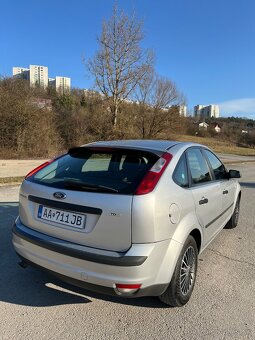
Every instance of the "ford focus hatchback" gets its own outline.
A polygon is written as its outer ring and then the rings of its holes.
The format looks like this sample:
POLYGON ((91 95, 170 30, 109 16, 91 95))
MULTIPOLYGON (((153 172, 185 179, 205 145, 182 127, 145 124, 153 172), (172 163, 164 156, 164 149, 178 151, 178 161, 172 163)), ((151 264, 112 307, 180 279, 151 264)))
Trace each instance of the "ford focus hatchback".
POLYGON ((234 179, 240 177, 240 172, 233 170, 227 171, 225 167, 213 152, 203 145, 168 141, 130 141, 97 142, 71 149, 64 155, 43 164, 29 173, 21 185, 19 215, 13 228, 13 246, 22 260, 20 264, 24 267, 29 264, 42 268, 73 284, 95 291, 127 297, 158 296, 165 303, 172 306, 181 306, 188 302, 193 290, 196 278, 198 256, 224 227, 233 228, 237 225, 241 195, 239 183, 234 179))

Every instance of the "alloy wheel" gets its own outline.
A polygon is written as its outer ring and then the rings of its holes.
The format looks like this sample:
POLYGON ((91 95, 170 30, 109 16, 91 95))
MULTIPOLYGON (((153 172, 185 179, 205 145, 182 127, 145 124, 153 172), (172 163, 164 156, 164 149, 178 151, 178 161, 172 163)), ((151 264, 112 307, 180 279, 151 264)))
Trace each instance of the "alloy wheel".
POLYGON ((186 250, 183 256, 181 264, 180 275, 180 288, 183 295, 187 295, 191 289, 193 285, 195 278, 196 263, 195 259, 196 257, 194 248, 190 245, 186 250))

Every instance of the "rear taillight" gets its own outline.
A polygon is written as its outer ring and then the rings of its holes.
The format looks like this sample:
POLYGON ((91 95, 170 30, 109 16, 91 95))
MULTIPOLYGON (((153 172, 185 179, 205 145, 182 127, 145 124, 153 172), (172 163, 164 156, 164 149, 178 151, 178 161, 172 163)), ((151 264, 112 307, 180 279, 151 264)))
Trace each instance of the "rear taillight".
POLYGON ((48 161, 40 165, 28 173, 25 177, 26 180, 28 178, 35 174, 42 169, 53 162, 53 160, 49 160, 51 161, 48 161))
POLYGON ((118 293, 123 294, 133 294, 135 293, 140 289, 141 285, 142 284, 116 284, 116 289, 118 293))
POLYGON ((29 178, 30 177, 38 172, 44 168, 58 159, 64 156, 63 154, 59 156, 58 156, 55 158, 45 162, 34 169, 28 173, 25 177, 25 179, 29 178))
POLYGON ((149 193, 154 190, 154 189, 163 173, 170 162, 173 156, 172 155, 168 153, 164 153, 147 173, 139 185, 135 193, 135 195, 141 195, 149 193))

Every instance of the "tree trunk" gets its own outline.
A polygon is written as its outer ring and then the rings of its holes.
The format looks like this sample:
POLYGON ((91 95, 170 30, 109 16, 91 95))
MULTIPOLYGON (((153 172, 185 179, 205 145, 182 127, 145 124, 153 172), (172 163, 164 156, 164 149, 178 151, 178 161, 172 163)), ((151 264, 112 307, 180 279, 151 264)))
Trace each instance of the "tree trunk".
POLYGON ((115 129, 117 124, 118 110, 118 106, 119 105, 115 104, 112 111, 113 116, 112 117, 112 124, 115 129))

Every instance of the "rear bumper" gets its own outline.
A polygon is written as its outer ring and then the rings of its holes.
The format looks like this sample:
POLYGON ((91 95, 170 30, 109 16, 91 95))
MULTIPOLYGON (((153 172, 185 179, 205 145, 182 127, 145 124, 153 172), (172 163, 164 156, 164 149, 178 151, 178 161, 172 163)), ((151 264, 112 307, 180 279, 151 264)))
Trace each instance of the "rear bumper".
POLYGON ((19 255, 18 255, 25 264, 41 270, 61 280, 62 281, 77 287, 101 294, 112 296, 130 297, 133 298, 148 296, 157 296, 161 294, 167 287, 167 285, 163 284, 154 285, 146 288, 141 289, 133 295, 121 295, 117 294, 114 288, 97 285, 86 282, 69 277, 40 266, 26 259, 19 255))
POLYGON ((119 253, 91 248, 68 242, 45 235, 29 228, 22 224, 19 218, 15 222, 13 229, 13 244, 16 251, 21 258, 27 263, 45 270, 65 281, 74 285, 93 291, 105 294, 118 295, 116 288, 116 283, 131 284, 142 284, 140 290, 130 297, 151 296, 157 296, 162 294, 169 284, 175 265, 177 257, 182 245, 175 241, 171 240, 167 240, 155 243, 145 244, 133 244, 129 250, 125 253, 119 253))
POLYGON ((88 247, 86 247, 46 235, 31 229, 22 224, 19 219, 14 224, 12 232, 18 237, 31 243, 58 253, 66 255, 87 261, 109 265, 126 267, 131 266, 138 266, 142 264, 147 258, 147 256, 128 256, 127 253, 122 253, 114 252, 114 256, 97 254, 92 252, 88 252, 88 247))

